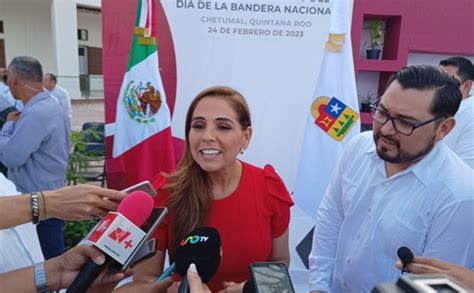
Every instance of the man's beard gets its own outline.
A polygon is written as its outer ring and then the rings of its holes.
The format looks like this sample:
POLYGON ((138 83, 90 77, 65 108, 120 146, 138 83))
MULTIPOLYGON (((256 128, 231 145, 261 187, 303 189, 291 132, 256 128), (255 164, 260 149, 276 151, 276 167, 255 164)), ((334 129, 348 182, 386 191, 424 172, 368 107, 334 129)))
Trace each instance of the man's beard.
POLYGON ((389 163, 394 163, 394 164, 410 162, 416 162, 422 158, 432 150, 435 144, 435 136, 434 134, 429 144, 425 148, 414 154, 409 153, 404 151, 400 148, 400 142, 390 137, 383 136, 379 132, 374 132, 373 136, 376 146, 376 150, 379 157, 383 160, 389 163), (383 148, 380 150, 378 145, 378 141, 381 137, 385 138, 384 139, 394 143, 396 146, 397 153, 394 157, 387 154, 387 150, 383 148))

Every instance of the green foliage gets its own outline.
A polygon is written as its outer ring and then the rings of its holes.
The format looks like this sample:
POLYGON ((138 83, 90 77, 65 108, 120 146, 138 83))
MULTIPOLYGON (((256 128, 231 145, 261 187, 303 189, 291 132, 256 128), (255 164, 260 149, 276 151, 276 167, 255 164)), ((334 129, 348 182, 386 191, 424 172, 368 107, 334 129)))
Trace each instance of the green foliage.
POLYGON ((361 100, 361 104, 364 105, 370 105, 375 101, 377 96, 375 94, 368 92, 367 93, 365 96, 359 95, 359 96, 361 100))
POLYGON ((67 250, 77 245, 87 234, 98 221, 96 220, 88 220, 84 221, 66 221, 63 231, 64 232, 65 248, 67 250))
MULTIPOLYGON (((77 181, 84 183, 85 179, 78 174, 86 169, 91 158, 98 155, 86 151, 86 143, 91 140, 96 140, 100 139, 100 133, 93 129, 88 129, 83 131, 71 131, 70 139, 71 147, 73 151, 70 155, 68 163, 67 179, 70 183, 75 177, 77 181)), ((77 221, 79 222, 66 221, 63 231, 66 249, 72 248, 81 240, 86 236, 89 231, 97 222, 96 220, 89 220, 85 221, 77 221)))
POLYGON ((380 46, 382 42, 382 38, 383 34, 382 29, 382 20, 378 19, 370 19, 368 22, 370 31, 371 49, 380 49, 380 46))
POLYGON ((68 163, 67 178, 68 182, 72 181, 75 177, 79 182, 84 183, 85 179, 78 175, 85 170, 88 166, 91 157, 95 157, 98 155, 86 151, 86 143, 91 140, 91 138, 96 140, 100 139, 100 133, 91 128, 83 131, 71 131, 70 140, 71 146, 73 151, 70 155, 68 163))

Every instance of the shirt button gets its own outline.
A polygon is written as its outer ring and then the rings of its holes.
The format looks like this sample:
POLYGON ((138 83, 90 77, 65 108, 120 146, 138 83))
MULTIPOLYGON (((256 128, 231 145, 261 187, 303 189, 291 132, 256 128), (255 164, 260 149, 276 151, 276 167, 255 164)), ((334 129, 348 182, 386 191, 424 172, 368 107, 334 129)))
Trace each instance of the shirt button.
POLYGON ((371 212, 371 208, 369 206, 368 211, 369 214, 371 212))
POLYGON ((349 264, 351 263, 351 262, 349 258, 347 260, 348 265, 349 264))

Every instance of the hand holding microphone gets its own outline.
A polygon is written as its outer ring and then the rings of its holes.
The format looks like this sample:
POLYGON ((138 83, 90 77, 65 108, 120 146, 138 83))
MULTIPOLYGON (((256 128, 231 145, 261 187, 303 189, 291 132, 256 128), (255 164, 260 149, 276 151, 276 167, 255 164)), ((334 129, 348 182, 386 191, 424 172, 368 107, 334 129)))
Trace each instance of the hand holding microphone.
POLYGON ((410 271, 406 269, 409 264, 413 261, 414 257, 413 253, 412 252, 408 247, 404 246, 402 246, 397 250, 397 254, 400 259, 401 263, 401 273, 407 272, 409 273, 410 271))
POLYGON ((194 230, 188 234, 186 236, 180 243, 176 250, 175 257, 176 272, 183 277, 183 279, 178 290, 179 293, 187 293, 189 288, 187 272, 189 267, 193 271, 194 269, 192 265, 193 263, 198 274, 204 283, 208 283, 217 271, 220 264, 222 253, 222 248, 220 236, 217 230, 211 227, 202 227, 194 230))
POLYGON ((145 233, 138 228, 143 225, 151 214, 154 206, 154 202, 151 196, 141 191, 131 192, 122 202, 117 209, 117 213, 108 213, 87 239, 91 243, 105 252, 106 260, 102 265, 98 265, 91 260, 84 266, 67 291, 70 293, 86 292, 90 286, 105 267, 118 263, 122 265, 137 251, 135 246, 144 237, 145 233))

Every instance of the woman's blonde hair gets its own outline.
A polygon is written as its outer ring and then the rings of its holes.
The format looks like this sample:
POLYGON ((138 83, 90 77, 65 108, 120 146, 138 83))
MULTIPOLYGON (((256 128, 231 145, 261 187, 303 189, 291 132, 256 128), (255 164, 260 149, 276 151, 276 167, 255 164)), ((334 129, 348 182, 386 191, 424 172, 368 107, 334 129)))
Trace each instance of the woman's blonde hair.
POLYGON ((191 124, 194 112, 198 104, 203 98, 210 97, 221 99, 227 102, 236 113, 242 130, 245 130, 251 126, 251 121, 249 108, 243 96, 238 92, 228 87, 220 86, 208 88, 199 93, 193 100, 190 105, 187 112, 185 124, 185 137, 186 141, 184 155, 178 165, 177 171, 171 174, 164 175, 170 181, 164 188, 172 191, 167 203, 168 208, 174 217, 171 226, 174 236, 173 242, 174 246, 170 248, 170 252, 173 254, 178 242, 182 240, 186 234, 198 227, 205 225, 208 216, 210 212, 212 197, 212 193, 210 184, 208 180, 208 175, 194 160, 191 154, 189 140, 189 133, 191 129, 191 124))

